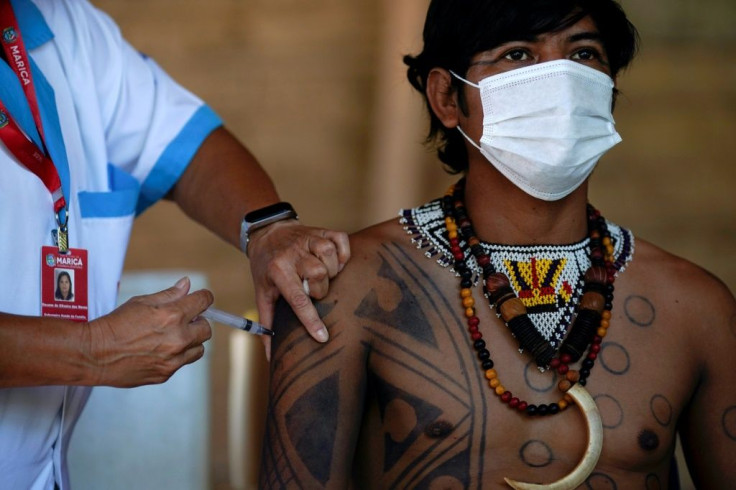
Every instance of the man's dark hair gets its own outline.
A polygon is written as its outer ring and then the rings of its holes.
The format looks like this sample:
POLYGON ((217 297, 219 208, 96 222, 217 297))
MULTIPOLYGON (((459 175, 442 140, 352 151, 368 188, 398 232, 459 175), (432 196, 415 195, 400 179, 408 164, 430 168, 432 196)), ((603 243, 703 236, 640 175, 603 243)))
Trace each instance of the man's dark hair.
MULTIPOLYGON (((451 173, 463 172, 467 167, 467 154, 462 136, 454 129, 447 129, 432 111, 425 92, 428 75, 432 68, 441 67, 459 74, 466 74, 473 56, 507 42, 531 38, 545 33, 563 30, 589 15, 598 28, 608 59, 613 77, 630 63, 638 48, 638 33, 615 0, 432 0, 428 10, 423 33, 424 50, 417 56, 405 56, 404 61, 408 66, 407 75, 410 82, 425 97, 431 120, 427 141, 436 144, 439 158, 451 173)), ((453 77, 453 86, 458 89, 460 82, 453 77)), ((462 99, 460 108, 465 108, 462 99)))

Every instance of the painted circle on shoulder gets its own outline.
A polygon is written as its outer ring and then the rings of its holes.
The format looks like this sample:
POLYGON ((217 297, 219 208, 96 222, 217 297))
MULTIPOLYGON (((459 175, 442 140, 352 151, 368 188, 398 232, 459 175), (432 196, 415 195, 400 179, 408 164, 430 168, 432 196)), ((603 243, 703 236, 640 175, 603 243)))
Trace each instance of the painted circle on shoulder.
POLYGON ((585 488, 592 490, 617 490, 617 486, 614 480, 610 477, 602 473, 592 473, 588 478, 585 483, 585 488))
POLYGON ((630 358, 626 349, 620 344, 613 342, 605 342, 602 346, 599 356, 600 363, 607 371, 615 375, 622 375, 628 372, 630 368, 630 358))
POLYGON ((623 423, 624 415, 623 409, 619 401, 615 398, 606 394, 594 396, 594 399, 601 415, 602 426, 607 429, 614 429, 619 427, 623 423))
POLYGON ((652 325, 655 319, 655 307, 646 297, 634 295, 627 298, 624 303, 624 311, 627 318, 635 325, 642 327, 648 327, 652 325))
POLYGON ((522 460, 526 465, 535 468, 539 468, 547 466, 553 461, 554 457, 551 449, 545 442, 538 440, 530 440, 523 444, 519 452, 522 460))
POLYGON ((654 417, 659 424, 666 427, 670 424, 672 420, 673 410, 671 405, 667 398, 660 394, 658 394, 653 396, 650 402, 650 408, 654 417))

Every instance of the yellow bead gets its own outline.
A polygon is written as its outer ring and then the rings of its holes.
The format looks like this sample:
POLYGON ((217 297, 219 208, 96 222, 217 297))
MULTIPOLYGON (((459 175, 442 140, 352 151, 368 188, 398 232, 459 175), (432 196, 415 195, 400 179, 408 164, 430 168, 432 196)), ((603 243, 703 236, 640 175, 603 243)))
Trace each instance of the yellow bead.
POLYGON ((491 379, 497 378, 497 373, 495 369, 490 369, 485 371, 485 377, 490 380, 491 379))
POLYGON ((498 378, 494 378, 489 381, 489 385, 493 388, 500 386, 500 381, 498 378))
POLYGON ((611 239, 608 237, 604 237, 602 241, 603 245, 607 247, 610 246, 611 246, 611 239))
POLYGON ((597 335, 601 337, 601 338, 605 337, 607 333, 607 329, 602 327, 597 329, 597 335))
POLYGON ((469 307, 465 309, 465 315, 468 319, 469 318, 475 315, 475 311, 474 308, 470 307, 469 307))
POLYGON ((610 320, 611 316, 611 314, 610 310, 604 310, 604 312, 602 314, 602 318, 606 320, 610 320))
POLYGON ((601 319, 600 326, 603 328, 609 328, 610 324, 611 323, 607 320, 603 319, 602 321, 601 319))
POLYGON ((500 385, 495 388, 495 391, 498 396, 499 394, 499 396, 504 394, 506 390, 505 389, 503 386, 500 385))
POLYGON ((465 297, 462 302, 463 306, 467 308, 474 306, 474 299, 471 297, 465 297))
POLYGON ((460 294, 462 298, 470 297, 472 294, 472 290, 468 288, 464 288, 462 289, 460 294))
POLYGON ((557 402, 557 403, 561 411, 566 409, 568 407, 568 403, 564 400, 561 400, 557 402))
POLYGON ((458 237, 458 234, 456 230, 451 230, 453 231, 448 231, 448 236, 450 239, 454 239, 458 237))

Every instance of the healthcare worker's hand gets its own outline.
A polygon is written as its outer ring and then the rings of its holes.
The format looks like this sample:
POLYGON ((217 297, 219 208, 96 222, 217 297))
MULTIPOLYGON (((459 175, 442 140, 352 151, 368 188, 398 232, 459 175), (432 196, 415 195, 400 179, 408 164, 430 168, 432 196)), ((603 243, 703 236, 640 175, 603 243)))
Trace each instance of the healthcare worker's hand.
MULTIPOLYGON (((310 298, 321 299, 327 294, 330 280, 341 271, 350 257, 349 239, 346 233, 305 226, 294 220, 284 220, 272 224, 253 233, 249 240, 248 249, 252 274, 256 291, 256 304, 259 315, 259 322, 271 329, 275 304, 279 296, 283 296, 312 337, 321 342, 326 342, 329 337, 326 327, 320 318, 310 298)), ((270 353, 270 338, 265 338, 267 357, 270 353)), ((278 325, 274 331, 278 336, 278 325)))
POLYGON ((90 322, 85 340, 87 353, 90 363, 97 374, 94 384, 121 387, 128 387, 164 382, 183 365, 191 363, 202 357, 204 353, 203 343, 211 337, 211 327, 204 318, 197 316, 213 303, 213 294, 205 289, 188 294, 190 283, 188 278, 182 278, 173 287, 153 294, 134 297, 109 314, 90 322))

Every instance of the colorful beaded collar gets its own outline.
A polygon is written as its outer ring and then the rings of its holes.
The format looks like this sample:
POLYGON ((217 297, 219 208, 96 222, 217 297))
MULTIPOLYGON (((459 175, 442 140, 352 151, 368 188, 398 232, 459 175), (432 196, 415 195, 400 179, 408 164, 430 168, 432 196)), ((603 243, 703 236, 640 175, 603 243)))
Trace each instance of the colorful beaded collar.
MULTIPOLYGON (((583 293, 584 275, 590 266, 590 239, 587 237, 579 242, 566 245, 531 245, 517 246, 480 242, 482 249, 491 259, 494 268, 507 276, 515 293, 523 302, 538 331, 555 348, 559 347, 574 316, 574 311, 583 293)), ((425 256, 436 260, 439 265, 458 275, 453 266, 454 258, 447 236, 442 200, 439 198, 416 208, 400 210, 400 221, 418 249, 423 249, 425 256)), ((617 274, 621 273, 632 258, 634 250, 634 236, 630 231, 606 221, 613 247, 614 267, 617 274)), ((482 270, 465 240, 461 238, 460 245, 465 253, 467 266, 472 272, 473 286, 482 278, 482 270)))

